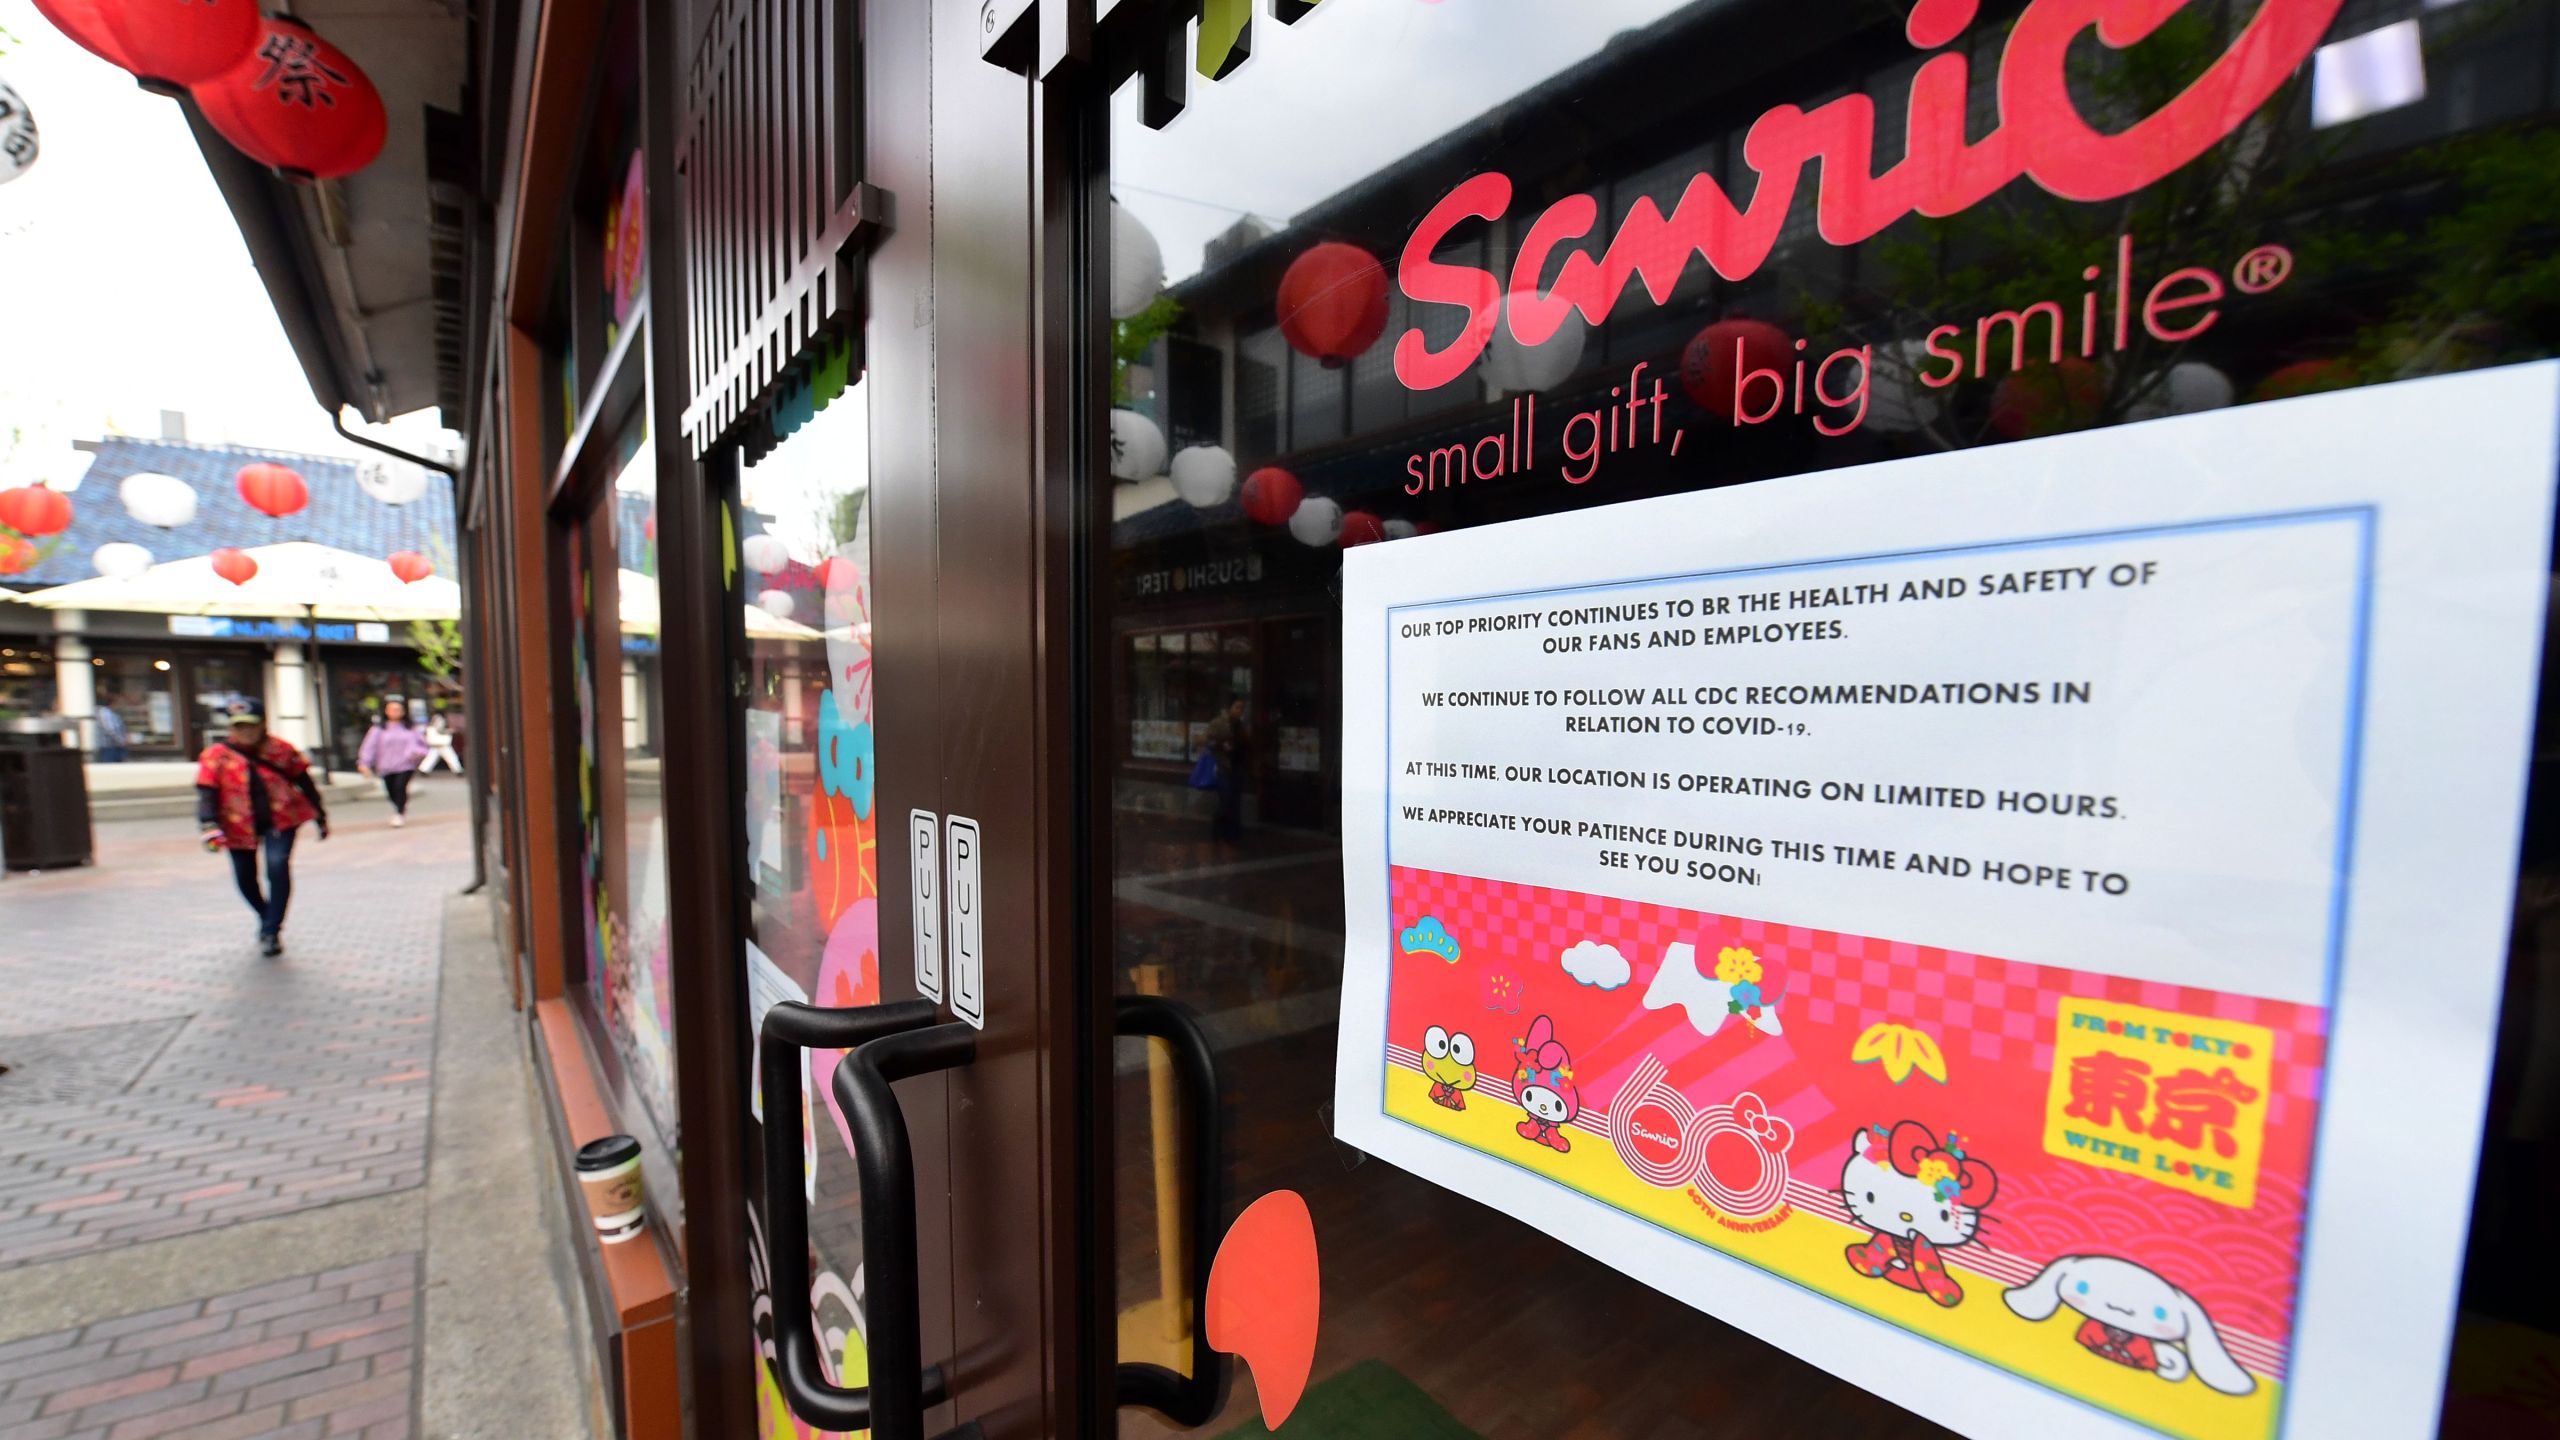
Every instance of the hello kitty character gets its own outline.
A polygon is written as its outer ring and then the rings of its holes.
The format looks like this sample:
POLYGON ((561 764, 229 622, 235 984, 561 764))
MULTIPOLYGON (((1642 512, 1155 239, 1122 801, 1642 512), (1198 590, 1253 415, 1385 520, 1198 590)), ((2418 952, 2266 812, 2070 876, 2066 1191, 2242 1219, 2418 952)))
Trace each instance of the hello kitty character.
POLYGON ((1568 1153, 1572 1147, 1560 1128, 1576 1119, 1581 1107, 1569 1054, 1555 1037, 1551 1018, 1542 1014, 1533 1021, 1525 1037, 1515 1040, 1516 1067, 1515 1094, 1528 1117, 1515 1128, 1521 1138, 1544 1145, 1560 1153, 1568 1153))
POLYGON ((1920 1292, 1942 1308, 1960 1304, 1964 1291, 1946 1268, 1941 1252, 1971 1243, 1977 1237, 1982 1213, 1997 1189, 1996 1175, 1986 1163, 1966 1155, 1960 1136, 1950 1130, 1943 1145, 1925 1125, 1907 1119, 1888 1129, 1878 1124, 1857 1132, 1843 1170, 1840 1193, 1853 1218, 1871 1232, 1869 1240, 1846 1248, 1844 1257, 1856 1272, 1920 1292))
POLYGON ((2256 1379, 2230 1356, 2202 1306, 2193 1297, 2150 1270, 2118 1257, 2088 1255, 2057 1258, 2027 1284, 2005 1291, 2004 1300, 2012 1311, 2028 1321, 2043 1321, 2065 1306, 2086 1317, 2073 1338, 2098 1357, 2175 1382, 2192 1374, 2210 1388, 2225 1395, 2246 1395, 2256 1388, 2256 1379))

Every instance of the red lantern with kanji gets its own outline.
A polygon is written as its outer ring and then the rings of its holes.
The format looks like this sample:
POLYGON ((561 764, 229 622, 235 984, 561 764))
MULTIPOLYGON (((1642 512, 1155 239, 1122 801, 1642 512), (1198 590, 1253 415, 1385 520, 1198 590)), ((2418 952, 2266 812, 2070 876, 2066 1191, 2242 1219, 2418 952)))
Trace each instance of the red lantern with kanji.
POLYGON ((107 26, 99 0, 33 0, 35 7, 57 30, 91 53, 121 68, 132 69, 121 45, 107 26))
POLYGON ((234 585, 244 585, 258 573, 259 566, 247 553, 235 548, 225 547, 213 551, 209 557, 211 566, 216 575, 234 585))
POLYGON ((185 87, 215 78, 247 58, 260 38, 261 18, 254 0, 100 0, 95 12, 123 55, 118 63, 134 74, 143 88, 159 94, 176 96, 185 87))
POLYGON ((1761 320, 1729 318, 1712 323, 1695 335, 1683 351, 1680 382, 1687 395, 1709 413, 1729 420, 1734 417, 1738 378, 1746 371, 1776 371, 1783 387, 1793 361, 1792 341, 1782 329, 1761 320))
POLYGON ((1241 491, 1240 504, 1247 516, 1258 523, 1271 526, 1285 525, 1304 499, 1303 484, 1290 472, 1274 465, 1256 470, 1247 479, 1241 491))
POLYGON ((1386 537, 1383 523, 1379 517, 1370 512, 1354 510, 1343 514, 1340 543, 1346 548, 1383 541, 1386 537))
POLYGON ((2288 398, 2347 387, 2354 383, 2354 371, 2345 362, 2335 359, 2313 359, 2291 363, 2270 373, 2250 393, 2253 401, 2288 398))
POLYGON ((0 524, 27 536, 39 537, 58 533, 67 528, 73 519, 73 504, 67 497, 43 485, 31 484, 0 491, 0 524))
POLYGON ((236 477, 237 490, 245 502, 270 517, 281 518, 298 512, 307 505, 309 497, 308 487, 302 476, 288 467, 270 462, 258 462, 241 468, 236 477))
POLYGON ((1388 280, 1377 258, 1359 246, 1327 240, 1300 254, 1285 271, 1276 296, 1277 325, 1291 347, 1335 369, 1366 350, 1381 336, 1388 316, 1388 280))
POLYGON ((297 20, 270 16, 248 57, 191 91, 209 123, 244 154, 292 179, 339 178, 360 171, 379 154, 387 133, 387 114, 378 90, 356 62, 297 20))
POLYGON ((2015 372, 2003 379, 1994 391, 1990 419, 1993 430, 2009 438, 2038 437, 2094 425, 2105 397, 2105 377, 2097 365, 2075 357, 2066 357, 2058 363, 2015 372))
POLYGON ((395 576, 405 584, 413 584, 434 574, 435 568, 432 562, 418 552, 403 550, 394 553, 387 557, 388 564, 395 576))

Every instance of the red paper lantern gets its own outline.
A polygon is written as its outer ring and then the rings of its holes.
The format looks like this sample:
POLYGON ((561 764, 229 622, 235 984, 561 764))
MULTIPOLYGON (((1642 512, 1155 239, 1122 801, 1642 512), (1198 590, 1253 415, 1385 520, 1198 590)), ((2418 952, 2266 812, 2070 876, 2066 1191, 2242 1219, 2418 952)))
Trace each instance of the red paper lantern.
POLYGON ((216 575, 236 586, 245 584, 257 574, 259 568, 254 559, 240 549, 225 547, 212 552, 210 558, 211 567, 216 575))
POLYGON ((436 568, 427 558, 415 551, 403 550, 394 553, 387 557, 389 566, 396 577, 406 584, 413 584, 434 574, 436 568))
POLYGON ((134 74, 143 88, 162 95, 177 95, 187 86, 213 79, 249 57, 261 34, 261 18, 254 0, 100 0, 94 10, 123 55, 118 63, 134 74))
POLYGON ((1247 516, 1258 523, 1270 526, 1284 525, 1296 511, 1304 496, 1302 483, 1290 472, 1275 465, 1256 470, 1248 477, 1242 489, 1240 504, 1247 516))
POLYGON ((1371 512, 1354 510, 1343 514, 1340 543, 1346 548, 1383 541, 1386 537, 1381 518, 1371 512))
POLYGON ((70 526, 73 516, 73 504, 67 497, 45 486, 31 484, 0 491, 0 524, 27 536, 39 537, 58 533, 70 526))
POLYGON ((0 534, 0 575, 14 575, 33 568, 40 557, 37 549, 30 541, 13 534, 0 534))
POLYGON ((2335 359, 2313 359, 2291 363, 2268 374, 2251 392, 2250 398, 2254 401, 2288 398, 2347 387, 2354 383, 2354 372, 2345 362, 2335 359))
POLYGON ((1785 383, 1792 384, 1793 342, 1783 330, 1764 321, 1729 317, 1707 325, 1685 346, 1681 367, 1681 385, 1690 398, 1710 413, 1728 420, 1734 417, 1737 379, 1746 371, 1775 370, 1785 383))
POLYGON ((257 462, 242 468, 235 477, 238 491, 246 503, 271 517, 280 518, 298 512, 307 505, 309 497, 308 487, 302 476, 286 466, 269 462, 257 462))
POLYGON ((244 154, 292 179, 339 178, 360 171, 379 154, 387 133, 387 115, 378 90, 356 62, 297 20, 269 16, 254 49, 243 60, 192 90, 208 122, 244 154))
POLYGON ((107 27, 98 0, 34 0, 35 7, 57 30, 91 53, 121 68, 132 69, 121 46, 107 27))
POLYGON ((1277 323, 1285 339, 1295 349, 1335 369, 1369 348, 1382 334, 1388 315, 1388 280, 1377 258, 1356 245, 1328 240, 1298 255, 1283 275, 1276 298, 1277 323))
POLYGON ((2093 362, 2068 356, 2057 364, 2014 372, 2002 380, 1994 393, 1990 418, 1993 429, 2009 438, 2039 437, 2094 424, 2104 398, 2104 375, 2093 362))

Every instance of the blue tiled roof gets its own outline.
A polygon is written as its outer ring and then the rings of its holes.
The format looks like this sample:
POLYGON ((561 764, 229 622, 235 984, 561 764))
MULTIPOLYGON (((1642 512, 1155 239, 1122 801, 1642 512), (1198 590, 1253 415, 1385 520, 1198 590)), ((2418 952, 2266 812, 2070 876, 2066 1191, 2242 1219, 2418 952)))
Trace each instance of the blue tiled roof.
POLYGON ((409 548, 438 558, 439 568, 449 572, 456 552, 451 484, 433 471, 424 495, 405 506, 391 507, 368 495, 356 484, 354 463, 345 459, 197 443, 110 437, 99 441, 95 460, 72 499, 76 513, 69 529, 43 542, 53 549, 35 568, 7 578, 5 584, 25 591, 89 578, 96 573, 91 558, 97 547, 116 540, 142 545, 159 561, 184 558, 228 546, 242 548, 302 539, 376 557, 409 548), (197 492, 198 512, 190 524, 165 532, 128 515, 118 494, 122 479, 144 471, 170 475, 188 483, 197 492), (310 489, 310 503, 299 513, 275 520, 252 508, 239 495, 235 481, 240 468, 260 460, 283 464, 302 474, 310 489))

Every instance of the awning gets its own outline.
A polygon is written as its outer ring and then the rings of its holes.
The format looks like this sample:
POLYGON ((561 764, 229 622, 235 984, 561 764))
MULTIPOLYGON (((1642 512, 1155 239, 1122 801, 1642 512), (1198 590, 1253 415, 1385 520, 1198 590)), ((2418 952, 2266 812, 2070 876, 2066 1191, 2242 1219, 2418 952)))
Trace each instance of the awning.
POLYGON ((450 579, 434 575, 410 584, 399 580, 385 560, 310 542, 287 542, 244 550, 259 569, 246 583, 235 585, 214 572, 210 555, 164 562, 130 578, 97 577, 39 591, 24 597, 26 603, 49 609, 395 623, 459 618, 460 588, 450 579))

